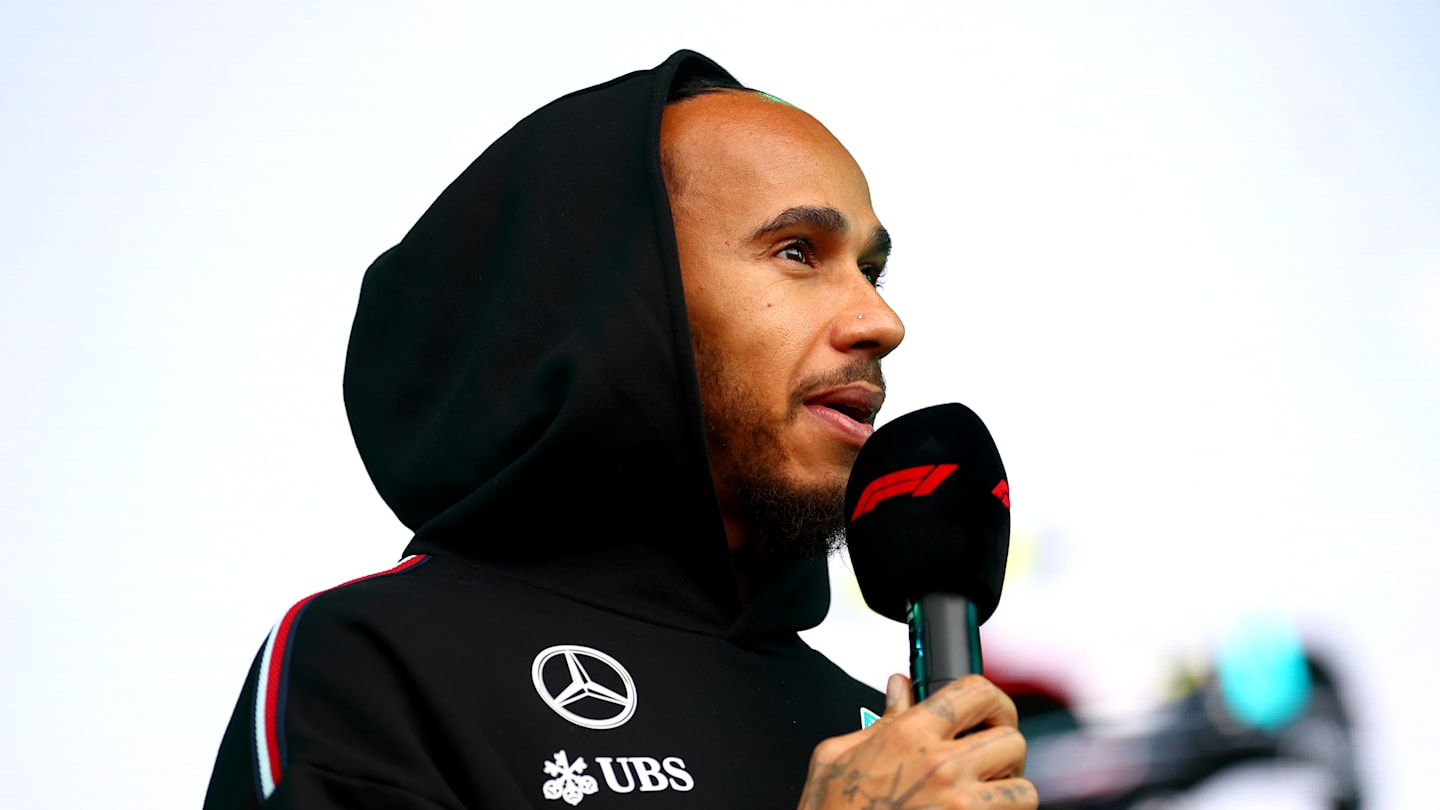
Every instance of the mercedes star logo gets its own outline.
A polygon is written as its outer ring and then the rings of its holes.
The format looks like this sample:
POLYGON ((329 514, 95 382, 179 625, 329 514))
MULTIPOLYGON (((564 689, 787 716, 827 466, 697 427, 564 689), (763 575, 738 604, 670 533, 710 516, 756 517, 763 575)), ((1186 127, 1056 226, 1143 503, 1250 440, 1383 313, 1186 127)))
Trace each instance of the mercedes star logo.
POLYGON ((593 648, 576 645, 556 645, 541 651, 532 663, 532 681, 541 698, 560 716, 580 726, 595 729, 608 729, 618 727, 628 721, 635 711, 637 698, 634 682, 624 667, 614 657, 593 648))

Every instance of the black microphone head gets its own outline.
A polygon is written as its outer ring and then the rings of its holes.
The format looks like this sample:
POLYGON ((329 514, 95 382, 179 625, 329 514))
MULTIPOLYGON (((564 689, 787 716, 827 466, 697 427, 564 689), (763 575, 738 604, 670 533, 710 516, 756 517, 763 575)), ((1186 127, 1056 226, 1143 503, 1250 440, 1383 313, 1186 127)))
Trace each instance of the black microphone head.
POLYGON ((959 594, 974 603, 980 622, 987 620, 999 603, 1008 553, 1010 522, 1008 481, 997 448, 987 428, 972 410, 955 402, 911 412, 877 429, 858 454, 847 486, 847 544, 854 571, 867 604, 878 613, 905 623, 908 601, 933 593, 959 594))

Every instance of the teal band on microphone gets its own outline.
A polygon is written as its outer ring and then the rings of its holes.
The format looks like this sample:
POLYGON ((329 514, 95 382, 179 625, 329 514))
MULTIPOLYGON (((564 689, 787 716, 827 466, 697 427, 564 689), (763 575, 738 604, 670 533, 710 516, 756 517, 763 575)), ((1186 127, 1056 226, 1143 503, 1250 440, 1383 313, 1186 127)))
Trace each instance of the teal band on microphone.
POLYGON ((976 607, 972 601, 957 595, 940 593, 927 595, 910 603, 907 614, 910 642, 910 656, 912 691, 916 701, 922 701, 952 681, 969 674, 983 673, 983 660, 978 629, 979 625, 976 607))

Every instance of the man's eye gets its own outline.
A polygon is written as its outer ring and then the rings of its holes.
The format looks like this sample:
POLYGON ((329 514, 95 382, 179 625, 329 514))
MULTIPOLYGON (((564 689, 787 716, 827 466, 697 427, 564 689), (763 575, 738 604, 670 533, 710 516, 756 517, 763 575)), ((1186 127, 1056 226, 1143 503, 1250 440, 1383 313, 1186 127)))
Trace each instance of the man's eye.
POLYGON ((870 265, 862 265, 860 268, 862 273, 868 282, 874 287, 879 288, 883 286, 884 270, 884 266, 870 265))
POLYGON ((783 247, 777 255, 782 258, 810 265, 814 260, 814 247, 806 240, 800 239, 783 247))

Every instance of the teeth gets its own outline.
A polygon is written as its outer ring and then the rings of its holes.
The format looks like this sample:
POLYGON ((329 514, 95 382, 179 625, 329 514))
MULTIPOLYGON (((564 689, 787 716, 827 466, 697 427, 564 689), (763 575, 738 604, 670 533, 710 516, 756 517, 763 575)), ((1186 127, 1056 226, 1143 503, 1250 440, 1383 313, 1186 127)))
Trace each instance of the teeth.
POLYGON ((835 410, 858 422, 868 422, 873 416, 873 412, 868 409, 861 409, 843 404, 827 404, 825 407, 835 410))

